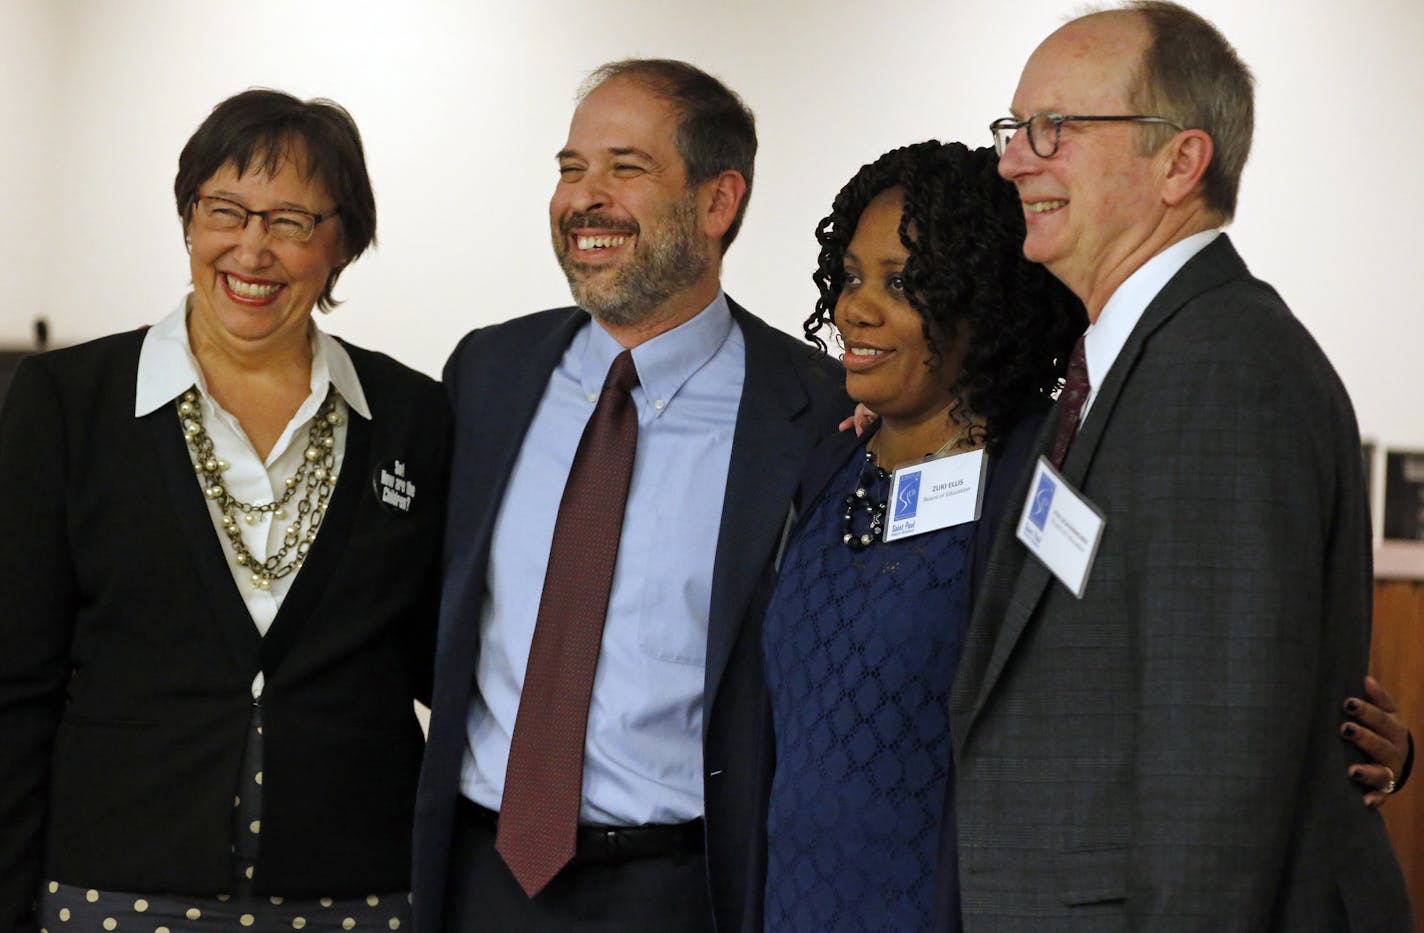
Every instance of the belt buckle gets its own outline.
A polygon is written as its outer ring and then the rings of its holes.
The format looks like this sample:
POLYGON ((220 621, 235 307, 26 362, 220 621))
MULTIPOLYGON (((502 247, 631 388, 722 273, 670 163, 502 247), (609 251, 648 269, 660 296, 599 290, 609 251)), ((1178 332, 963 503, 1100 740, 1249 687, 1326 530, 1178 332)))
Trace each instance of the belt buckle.
POLYGON ((611 860, 620 857, 619 831, 615 828, 608 828, 603 832, 604 846, 606 854, 605 857, 611 860))

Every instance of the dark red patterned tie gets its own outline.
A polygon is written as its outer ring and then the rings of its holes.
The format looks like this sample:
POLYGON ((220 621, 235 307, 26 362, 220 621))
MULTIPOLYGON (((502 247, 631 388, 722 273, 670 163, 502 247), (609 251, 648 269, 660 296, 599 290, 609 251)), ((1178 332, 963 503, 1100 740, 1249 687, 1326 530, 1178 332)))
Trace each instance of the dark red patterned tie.
POLYGON ((625 350, 614 360, 573 459, 557 515, 542 594, 511 746, 497 828, 496 848, 529 898, 535 896, 573 856, 580 806, 585 739, 591 691, 598 658, 636 449, 637 412, 629 391, 640 381, 630 351, 625 350))
POLYGON ((1060 470, 1066 453, 1079 425, 1080 414, 1091 389, 1086 365, 1084 337, 1080 336, 1071 353, 1063 389, 1059 396, 1060 416, 1050 463, 1060 470))

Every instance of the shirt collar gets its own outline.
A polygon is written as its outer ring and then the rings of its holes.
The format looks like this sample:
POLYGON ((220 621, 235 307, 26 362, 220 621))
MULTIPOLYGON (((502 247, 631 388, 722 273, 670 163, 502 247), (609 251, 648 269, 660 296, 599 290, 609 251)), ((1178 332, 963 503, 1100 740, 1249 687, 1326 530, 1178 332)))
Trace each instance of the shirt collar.
POLYGON ((1187 262, 1219 236, 1222 231, 1218 228, 1199 232, 1176 242, 1151 258, 1135 271, 1114 291, 1096 321, 1085 331, 1084 350, 1092 396, 1096 395, 1099 386, 1148 306, 1167 283, 1187 262))
MULTIPOLYGON (((136 382, 135 417, 141 417, 171 402, 190 387, 196 385, 201 392, 207 393, 206 381, 192 353, 186 326, 188 296, 175 309, 148 330, 141 348, 136 382)), ((351 410, 369 421, 372 417, 361 383, 348 353, 339 341, 323 332, 313 324, 311 329, 313 354, 310 383, 313 394, 323 394, 328 384, 334 385, 351 410)))
POLYGON ((313 325, 313 362, 312 385, 314 391, 324 387, 327 378, 352 410, 368 421, 372 420, 372 415, 354 364, 345 348, 340 341, 313 325), (326 378, 318 382, 317 377, 318 360, 325 365, 326 378))
MULTIPOLYGON (((651 402, 655 415, 664 411, 687 380, 711 359, 726 341, 732 330, 733 321, 725 294, 720 289, 712 302, 688 321, 637 346, 632 351, 642 393, 651 402)), ((587 335, 584 346, 577 352, 580 370, 579 378, 586 397, 597 399, 613 361, 624 348, 601 326, 587 326, 582 333, 587 335)))

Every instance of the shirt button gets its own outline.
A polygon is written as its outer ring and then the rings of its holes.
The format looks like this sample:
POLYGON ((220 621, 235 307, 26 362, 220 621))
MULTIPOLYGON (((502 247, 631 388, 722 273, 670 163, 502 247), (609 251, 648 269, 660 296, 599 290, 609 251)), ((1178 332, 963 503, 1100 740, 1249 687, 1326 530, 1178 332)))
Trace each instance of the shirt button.
POLYGON ((660 411, 665 407, 665 402, 661 399, 654 401, 653 405, 655 409, 660 411))
POLYGON ((587 396, 587 401, 592 402, 597 402, 597 393, 589 393, 587 396))

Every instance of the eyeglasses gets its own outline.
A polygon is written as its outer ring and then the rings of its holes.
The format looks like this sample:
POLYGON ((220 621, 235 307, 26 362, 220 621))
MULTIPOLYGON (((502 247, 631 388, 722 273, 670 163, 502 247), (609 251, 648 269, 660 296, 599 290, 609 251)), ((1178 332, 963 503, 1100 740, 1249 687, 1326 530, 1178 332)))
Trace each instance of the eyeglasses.
POLYGON ((266 232, 275 238, 297 242, 306 242, 312 237, 318 224, 337 215, 341 209, 337 207, 324 214, 317 214, 297 209, 284 208, 259 211, 249 209, 233 201, 219 197, 199 196, 196 200, 195 220, 207 229, 219 231, 245 230, 250 217, 258 217, 262 222, 266 232))
POLYGON ((1105 116, 1083 115, 1067 115, 1051 112, 1038 112, 1023 120, 1016 120, 1011 117, 995 120, 990 126, 999 156, 1003 157, 1009 144, 1020 128, 1027 128, 1030 148, 1040 158, 1051 158, 1059 149, 1061 130, 1065 122, 1130 122, 1168 125, 1180 132, 1186 129, 1176 122, 1165 117, 1144 115, 1119 115, 1105 116))

